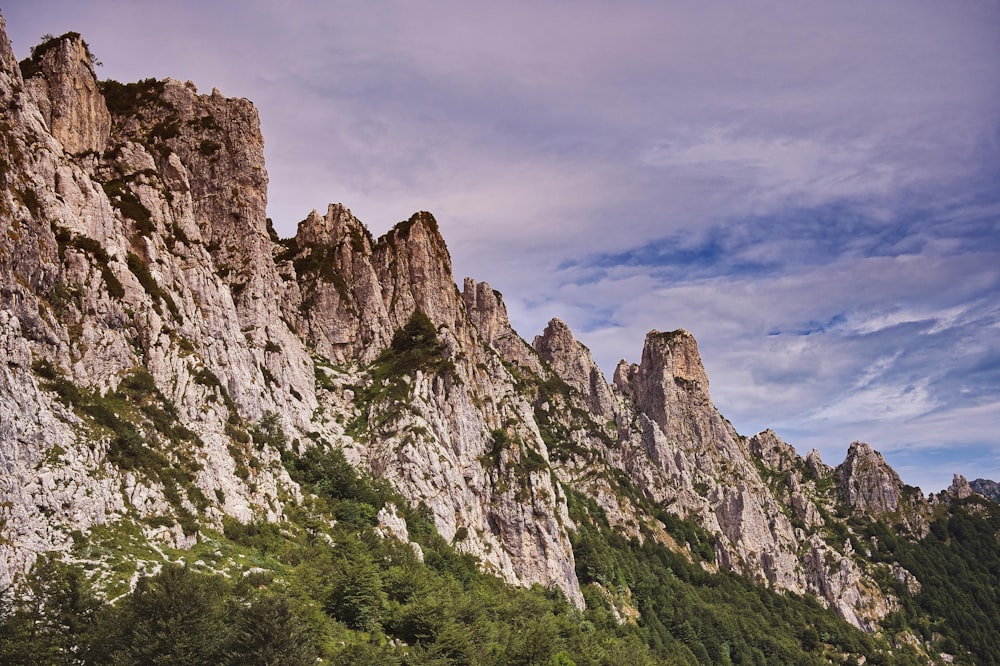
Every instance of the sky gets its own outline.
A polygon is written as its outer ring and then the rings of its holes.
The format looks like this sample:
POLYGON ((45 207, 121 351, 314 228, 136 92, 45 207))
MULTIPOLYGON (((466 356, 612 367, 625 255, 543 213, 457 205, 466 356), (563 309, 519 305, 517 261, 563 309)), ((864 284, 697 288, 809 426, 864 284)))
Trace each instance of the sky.
POLYGON ((515 328, 529 342, 553 316, 566 322, 610 377, 619 358, 638 363, 646 331, 684 328, 696 335, 718 409, 745 435, 770 427, 803 454, 816 447, 829 465, 841 463, 852 440, 868 441, 911 484, 933 493, 949 486, 953 473, 1000 480, 1000 7, 996 0, 681 2, 407 0, 350 2, 288 1, 0 0, 14 50, 20 59, 46 34, 79 31, 102 63, 97 76, 122 81, 170 77, 254 101, 260 113, 270 182, 268 214, 284 237, 311 211, 342 201, 378 236, 420 209, 433 212, 449 245, 458 282, 469 275, 502 291, 515 328))

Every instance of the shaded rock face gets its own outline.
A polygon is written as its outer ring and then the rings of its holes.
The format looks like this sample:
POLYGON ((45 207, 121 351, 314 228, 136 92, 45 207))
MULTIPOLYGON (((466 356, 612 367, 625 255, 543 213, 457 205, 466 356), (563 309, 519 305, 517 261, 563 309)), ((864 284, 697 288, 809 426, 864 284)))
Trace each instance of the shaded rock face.
POLYGON ((846 459, 836 470, 837 485, 842 498, 855 512, 868 516, 875 516, 897 512, 900 507, 900 499, 902 483, 898 475, 884 460, 881 454, 873 450, 868 444, 861 442, 853 442, 849 448, 846 459))
POLYGON ((970 487, 973 491, 990 499, 996 502, 1000 502, 1000 485, 995 481, 980 478, 969 483, 970 487))
POLYGON ((486 343, 492 347, 503 361, 526 369, 541 376, 545 372, 539 359, 538 353, 521 338, 512 328, 501 293, 491 288, 489 284, 465 277, 462 295, 465 307, 474 325, 486 343))
MULTIPOLYGON (((266 219, 267 180, 258 114, 251 103, 170 79, 123 86, 97 83, 85 44, 77 37, 62 38, 45 50, 25 82, 3 31, 0 35, 0 139, 7 161, 0 198, 0 388, 0 588, 30 565, 34 553, 69 547, 71 532, 121 520, 188 514, 219 528, 222 518, 282 520, 284 499, 302 495, 284 471, 277 446, 250 444, 249 431, 266 420, 278 423, 289 439, 341 447, 351 462, 389 480, 409 501, 426 503, 441 534, 509 583, 555 586, 579 607, 584 601, 576 575, 567 498, 570 489, 594 500, 612 526, 632 538, 651 538, 692 555, 655 517, 663 510, 698 524, 714 541, 715 561, 705 565, 735 570, 766 586, 816 595, 855 625, 868 628, 893 605, 852 553, 822 537, 836 498, 824 490, 835 480, 842 499, 861 514, 920 513, 893 471, 866 445, 854 444, 844 464, 832 471, 814 451, 803 460, 771 430, 744 439, 715 409, 696 341, 688 331, 649 332, 639 364, 619 363, 610 387, 585 346, 556 318, 530 345, 511 328, 502 296, 487 284, 467 278, 459 292, 445 242, 432 214, 419 212, 377 239, 340 203, 306 216, 293 239, 277 240, 266 219), (145 440, 191 483, 182 493, 156 476, 115 463, 114 440, 78 403, 137 385, 193 434, 186 439, 173 438, 146 420, 135 424, 145 440), (391 372, 397 336, 415 321, 424 323, 410 344, 426 345, 435 363, 391 372), (58 393, 68 384, 79 390, 76 404, 58 393)), ((387 508, 378 516, 382 534, 406 541, 409 537, 397 511, 387 508)), ((149 536, 183 546, 195 538, 178 527, 149 529, 149 536)))

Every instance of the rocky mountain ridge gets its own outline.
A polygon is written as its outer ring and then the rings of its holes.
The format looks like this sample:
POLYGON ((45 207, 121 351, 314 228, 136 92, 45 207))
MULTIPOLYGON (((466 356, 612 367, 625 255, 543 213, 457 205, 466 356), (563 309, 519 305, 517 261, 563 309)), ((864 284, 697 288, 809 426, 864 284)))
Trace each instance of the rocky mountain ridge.
POLYGON ((996 502, 1000 502, 1000 483, 990 480, 980 478, 970 482, 969 483, 971 490, 996 502))
MULTIPOLYGON (((0 38, 1 216, 5 231, 0 246, 0 446, 0 586, 26 572, 40 552, 65 551, 95 527, 135 520, 147 540, 184 548, 227 518, 282 522, 291 502, 308 503, 282 462, 313 447, 340 448, 353 465, 391 483, 410 504, 425 504, 440 535, 509 583, 558 588, 576 607, 584 604, 573 544, 575 498, 585 498, 615 530, 637 540, 656 539, 711 570, 732 570, 774 589, 815 596, 853 625, 871 631, 900 604, 897 590, 879 581, 909 573, 858 553, 848 516, 886 522, 916 539, 925 534, 936 503, 907 486, 868 444, 853 443, 843 464, 831 469, 814 451, 804 458, 772 431, 742 437, 714 407, 696 341, 686 330, 648 333, 639 364, 620 363, 609 386, 586 347, 556 318, 529 344, 512 329, 501 295, 485 283, 466 278, 460 292, 439 227, 430 212, 417 213, 377 239, 340 203, 307 215, 293 239, 278 239, 266 217, 267 176, 257 111, 249 101, 199 93, 192 84, 172 80, 98 84, 87 44, 72 33, 43 44, 19 67, 5 35, 0 38)), ((378 515, 386 533, 406 541, 406 527, 391 511, 378 515)), ((627 615, 629 591, 618 591, 614 604, 627 615)))

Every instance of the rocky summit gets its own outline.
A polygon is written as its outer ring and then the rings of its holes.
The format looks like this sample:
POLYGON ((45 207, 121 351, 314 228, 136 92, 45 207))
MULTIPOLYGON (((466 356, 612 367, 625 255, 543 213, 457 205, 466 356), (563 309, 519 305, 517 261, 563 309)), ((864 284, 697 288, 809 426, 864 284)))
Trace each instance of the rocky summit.
MULTIPOLYGON (((257 525, 320 538, 334 524, 354 521, 323 498, 330 479, 308 465, 322 455, 342 455, 359 477, 390 488, 394 501, 354 500, 354 507, 374 507, 361 524, 425 557, 413 512, 453 551, 509 585, 550 589, 579 614, 601 606, 623 627, 663 626, 683 643, 683 621, 671 624, 638 598, 644 592, 588 534, 623 551, 667 553, 714 581, 734 576, 776 598, 804 599, 878 640, 879 655, 912 654, 916 663, 942 659, 942 634, 951 637, 943 610, 919 626, 921 586, 929 581, 910 553, 971 502, 970 520, 985 520, 996 507, 977 494, 996 488, 979 481, 929 498, 904 483, 871 446, 856 441, 836 468, 825 465, 815 451, 803 457, 771 430, 744 437, 715 409, 696 340, 687 330, 648 333, 639 363, 620 362, 610 384, 584 344, 557 318, 529 344, 511 327, 501 293, 471 278, 456 286, 449 251, 432 214, 419 211, 378 239, 341 203, 306 215, 293 238, 279 239, 266 216, 268 181, 257 109, 251 103, 173 79, 99 83, 87 43, 73 33, 42 43, 19 65, 5 35, 0 36, 0 424, 0 588, 15 589, 46 558, 86 565, 97 590, 118 599, 179 554, 257 525), (108 534, 128 534, 127 542, 91 552, 108 534)), ((813 630, 801 647, 836 664, 850 651, 813 630)), ((402 650, 437 636, 398 631, 394 639, 402 650)), ((960 656, 976 649, 959 637, 944 646, 960 656)))

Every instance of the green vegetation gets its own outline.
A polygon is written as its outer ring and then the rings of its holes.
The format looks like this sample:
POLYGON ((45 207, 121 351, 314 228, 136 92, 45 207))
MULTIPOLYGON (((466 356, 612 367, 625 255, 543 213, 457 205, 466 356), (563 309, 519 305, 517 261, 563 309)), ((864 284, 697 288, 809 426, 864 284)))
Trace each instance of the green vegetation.
POLYGON ((453 372, 454 366, 447 356, 447 350, 437 336, 437 329, 427 315, 418 310, 413 313, 404 327, 396 331, 390 346, 377 357, 370 370, 374 384, 380 387, 399 386, 397 380, 404 376, 413 376, 418 370, 428 374, 443 374, 453 372))
POLYGON ((368 369, 369 382, 355 389, 355 400, 360 416, 349 424, 349 431, 359 435, 368 433, 370 429, 390 421, 398 415, 409 396, 410 384, 408 379, 420 371, 426 374, 453 377, 455 366, 448 356, 447 350, 438 337, 436 328, 428 316, 422 312, 416 310, 406 324, 396 331, 390 346, 383 350, 368 369), (370 413, 376 405, 382 408, 376 423, 368 423, 370 413))
MULTIPOLYGON (((839 653, 868 655, 868 663, 917 664, 916 655, 896 649, 893 660, 888 661, 888 645, 850 626, 810 596, 778 594, 733 573, 711 573, 682 555, 658 544, 650 533, 643 543, 617 534, 602 521, 591 500, 572 493, 570 499, 571 518, 579 525, 573 537, 577 571, 589 607, 608 609, 604 589, 618 600, 628 599, 639 613, 637 632, 655 655, 682 664, 811 664, 840 663, 839 653)), ((701 542, 703 530, 692 523, 663 514, 668 530, 680 541, 701 542)))
MULTIPOLYGON (((31 56, 22 60, 19 64, 22 76, 25 80, 41 73, 41 62, 47 52, 57 47, 63 41, 67 39, 78 39, 82 36, 76 32, 68 32, 58 37, 49 34, 43 35, 39 44, 31 48, 31 56)), ((91 51, 88 45, 84 40, 83 44, 88 58, 93 66, 98 66, 102 64, 91 51)))
POLYGON ((404 238, 408 237, 412 228, 418 221, 425 223, 434 234, 439 234, 439 228, 436 220, 430 212, 422 211, 414 214, 409 218, 396 224, 379 242, 386 241, 389 245, 393 245, 397 238, 404 238))
MULTIPOLYGON (((567 461, 574 458, 584 461, 593 461, 597 450, 582 445, 571 435, 574 430, 583 430, 590 436, 595 437, 609 447, 614 447, 616 443, 608 433, 607 428, 595 422, 591 414, 573 404, 571 396, 576 391, 553 372, 545 379, 535 378, 534 382, 523 384, 535 388, 534 414, 540 433, 552 459, 556 461, 567 461)), ((521 381, 525 381, 523 375, 518 371, 521 381)))
POLYGON ((88 422, 97 434, 108 442, 107 461, 122 469, 137 472, 160 484, 167 499, 182 518, 188 517, 179 491, 183 489, 189 501, 199 508, 207 507, 208 501, 194 483, 194 473, 200 468, 191 455, 190 448, 202 445, 197 435, 178 423, 176 408, 157 388, 151 375, 141 366, 121 380, 118 390, 104 394, 78 387, 67 379, 46 359, 33 363, 33 370, 40 379, 43 388, 53 391, 60 400, 88 422))
POLYGON ((956 500, 948 507, 940 506, 927 535, 917 543, 897 535, 905 532, 902 527, 892 528, 878 522, 854 521, 856 529, 864 537, 865 547, 872 549, 872 560, 890 565, 897 562, 917 577, 921 584, 919 593, 911 596, 904 582, 886 573, 883 584, 894 590, 904 607, 887 621, 887 629, 897 631, 908 627, 924 640, 932 642, 936 650, 954 655, 956 664, 994 664, 1000 649, 1000 508, 996 504, 975 495, 963 500, 956 500))
POLYGON ((87 236, 79 235, 61 227, 55 227, 54 231, 57 241, 60 258, 64 258, 66 249, 71 248, 91 255, 99 267, 109 295, 113 298, 120 299, 125 295, 124 287, 109 266, 110 258, 101 244, 96 240, 87 236))
POLYGON ((151 106, 159 106, 166 107, 167 103, 162 100, 161 95, 166 84, 151 77, 137 82, 124 84, 110 79, 100 82, 100 89, 104 96, 110 112, 115 116, 126 117, 134 116, 140 108, 151 106))
MULTIPOLYGON (((317 656, 326 664, 622 664, 673 663, 653 658, 633 627, 606 623, 598 628, 554 591, 514 588, 478 571, 475 559, 455 552, 435 531, 428 510, 408 506, 388 485, 357 474, 338 449, 319 444, 300 457, 285 456, 290 473, 316 496, 302 506, 288 505, 292 521, 281 524, 226 522, 224 536, 206 532, 187 566, 166 565, 157 575, 141 577, 134 590, 113 604, 98 601, 83 570, 63 564, 37 565, 34 579, 69 592, 7 598, 0 623, 2 663, 39 663, 39 655, 48 655, 49 662, 94 664, 187 663, 314 663, 317 656), (374 516, 389 500, 399 507, 424 555, 422 563, 409 545, 374 536, 374 516), (58 631, 36 631, 34 607, 41 604, 44 616, 60 622, 58 631), (193 557, 213 563, 229 576, 197 572, 193 557)), ((120 550, 138 546, 117 540, 108 545, 120 550)))
POLYGON ((312 244, 305 247, 301 253, 298 249, 293 237, 287 244, 288 249, 276 258, 280 261, 286 259, 294 253, 298 253, 293 262, 293 266, 297 275, 302 279, 314 279, 334 285, 341 298, 349 307, 353 307, 352 300, 349 287, 345 278, 336 267, 335 258, 337 248, 333 246, 312 244))
POLYGON ((315 651, 306 623, 286 592, 279 588, 258 590, 257 579, 246 577, 233 583, 220 576, 195 572, 190 568, 167 563, 155 576, 139 578, 134 590, 115 606, 98 601, 80 570, 45 557, 37 564, 27 584, 33 596, 32 602, 18 602, 6 609, 0 629, 0 662, 7 664, 176 664, 180 665, 227 664, 283 664, 304 666, 315 663, 315 651))
POLYGON ((134 221, 138 232, 142 236, 149 236, 155 229, 151 212, 127 186, 124 180, 117 179, 106 182, 102 186, 111 204, 121 212, 123 216, 134 221))
POLYGON ((159 141, 165 141, 179 137, 181 132, 180 121, 176 118, 170 117, 160 121, 153 126, 147 134, 147 140, 152 143, 159 141))
MULTIPOLYGON (((193 551, 167 552, 187 565, 167 564, 154 575, 140 576, 135 588, 113 603, 100 601, 93 588, 108 589, 109 581, 90 580, 82 569, 42 557, 20 593, 4 598, 0 621, 0 663, 146 664, 151 663, 202 664, 346 664, 480 664, 502 666, 518 664, 841 664, 843 653, 869 655, 868 663, 888 663, 883 643, 850 627, 810 598, 777 594, 731 574, 713 574, 648 538, 642 543, 619 536, 600 519, 600 510, 588 499, 571 494, 571 515, 579 528, 572 541, 588 608, 578 612, 557 590, 513 588, 478 570, 475 558, 457 553, 437 534, 427 508, 410 506, 386 483, 355 472, 339 449, 320 442, 299 456, 285 449, 282 458, 290 474, 309 494, 303 504, 287 503, 288 523, 225 521, 224 535, 203 530, 193 551), (375 514, 389 502, 396 506, 406 521, 411 538, 421 545, 423 562, 408 544, 374 535, 375 514), (620 608, 633 607, 629 622, 617 622, 610 601, 620 608)), ((79 538, 80 557, 99 558, 99 550, 155 556, 127 531, 118 536, 79 538)), ((904 650, 896 650, 891 663, 915 663, 904 650)), ((277 426, 267 417, 257 427, 276 436, 277 426)), ((135 568, 120 571, 126 580, 135 568)))

